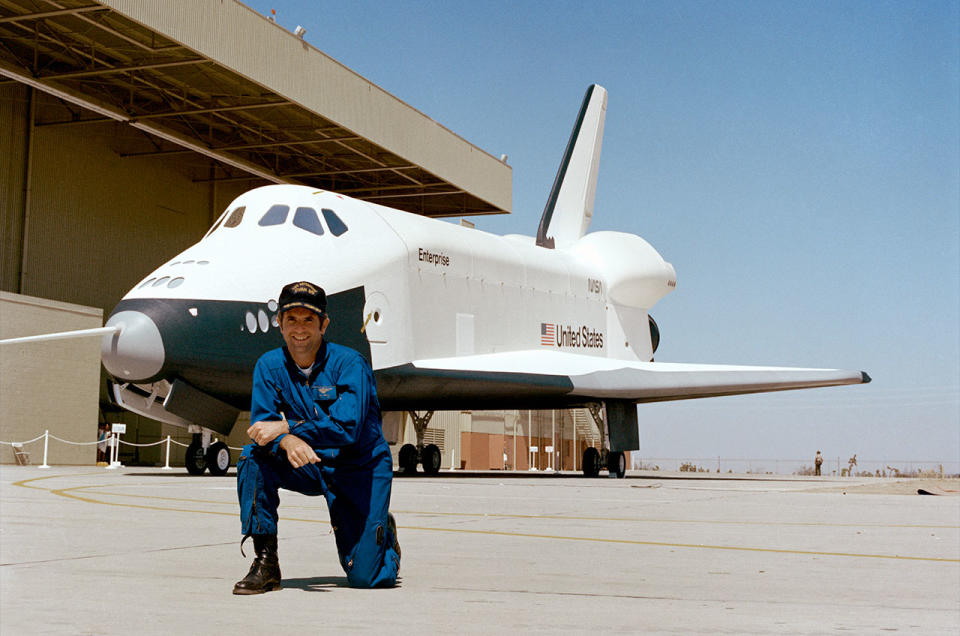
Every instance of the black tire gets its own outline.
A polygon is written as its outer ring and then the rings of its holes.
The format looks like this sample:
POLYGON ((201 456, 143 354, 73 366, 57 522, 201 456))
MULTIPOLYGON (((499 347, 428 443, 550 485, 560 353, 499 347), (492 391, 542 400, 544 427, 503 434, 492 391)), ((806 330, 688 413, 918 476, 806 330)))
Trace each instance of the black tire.
POLYGON ((433 444, 428 444, 423 450, 421 459, 425 475, 436 475, 440 469, 442 459, 439 447, 433 444))
POLYGON ((202 475, 207 468, 207 464, 204 451, 201 443, 194 441, 187 448, 185 456, 185 466, 189 474, 194 475, 202 475))
POLYGON ((582 462, 582 470, 585 477, 597 477, 600 470, 600 453, 595 447, 589 447, 584 450, 582 462))
POLYGON ((626 470, 626 460, 625 453, 621 452, 610 452, 608 455, 608 470, 611 475, 614 475, 618 478, 624 478, 626 470))
POLYGON ((404 444, 401 448, 398 454, 398 463, 402 472, 406 474, 412 474, 416 472, 417 463, 417 450, 415 446, 411 444, 404 444))
POLYGON ((226 443, 222 442, 213 443, 208 449, 205 456, 206 465, 211 475, 216 476, 221 476, 226 475, 230 467, 230 451, 226 443))

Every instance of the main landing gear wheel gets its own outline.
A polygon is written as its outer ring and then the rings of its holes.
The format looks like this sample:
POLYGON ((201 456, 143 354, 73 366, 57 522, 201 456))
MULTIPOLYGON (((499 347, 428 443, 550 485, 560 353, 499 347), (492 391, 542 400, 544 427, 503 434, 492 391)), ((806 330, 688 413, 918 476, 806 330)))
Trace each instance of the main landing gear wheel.
POLYGON ((611 475, 616 475, 617 478, 624 478, 626 470, 626 460, 625 453, 621 452, 610 452, 608 455, 608 469, 611 475))
POLYGON ((187 447, 185 457, 185 465, 189 474, 194 475, 199 475, 203 474, 207 467, 207 463, 202 444, 199 440, 195 440, 187 447))
POLYGON ((404 444, 401 448, 398 455, 398 463, 403 473, 408 474, 415 474, 418 461, 417 450, 413 444, 404 444))
POLYGON ((439 471, 441 463, 441 453, 439 447, 433 444, 425 446, 422 453, 422 461, 424 473, 428 475, 436 475, 439 471))
POLYGON ((584 450, 582 461, 582 468, 584 476, 589 477, 597 477, 599 473, 601 464, 599 451, 593 447, 589 447, 584 450))
POLYGON ((206 465, 209 469, 210 474, 216 476, 222 476, 226 474, 230 466, 230 452, 226 443, 221 441, 213 444, 209 447, 206 453, 205 460, 206 465))

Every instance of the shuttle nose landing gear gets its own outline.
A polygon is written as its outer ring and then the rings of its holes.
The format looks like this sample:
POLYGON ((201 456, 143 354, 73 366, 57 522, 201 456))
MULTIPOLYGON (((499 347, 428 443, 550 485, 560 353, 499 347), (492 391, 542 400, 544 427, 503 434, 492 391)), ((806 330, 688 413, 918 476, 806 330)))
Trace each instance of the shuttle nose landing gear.
POLYGON ((185 467, 190 475, 200 475, 209 469, 210 474, 214 476, 224 476, 230 468, 230 452, 226 443, 219 441, 211 444, 211 431, 205 429, 200 432, 193 431, 193 440, 187 448, 185 455, 185 467))
POLYGON ((417 412, 409 411, 414 423, 414 427, 417 438, 416 446, 408 443, 402 446, 398 455, 398 462, 403 474, 415 474, 417 470, 417 465, 422 463, 424 475, 434 475, 438 473, 442 462, 441 452, 438 446, 431 444, 423 445, 424 437, 427 426, 434 412, 428 411, 422 415, 417 412))

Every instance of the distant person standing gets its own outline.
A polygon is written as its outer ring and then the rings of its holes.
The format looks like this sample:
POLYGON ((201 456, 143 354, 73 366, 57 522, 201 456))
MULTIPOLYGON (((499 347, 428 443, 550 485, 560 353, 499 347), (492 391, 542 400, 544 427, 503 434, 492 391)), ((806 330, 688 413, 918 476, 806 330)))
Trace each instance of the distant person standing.
POLYGON ((854 476, 854 469, 857 465, 857 458, 855 453, 848 461, 849 465, 848 472, 848 476, 854 476))
POLYGON ((814 464, 815 462, 815 475, 820 477, 821 473, 821 467, 823 462, 823 458, 820 449, 816 453, 814 464))
POLYGON ((108 435, 106 423, 99 425, 97 449, 97 466, 106 465, 107 437, 108 435))

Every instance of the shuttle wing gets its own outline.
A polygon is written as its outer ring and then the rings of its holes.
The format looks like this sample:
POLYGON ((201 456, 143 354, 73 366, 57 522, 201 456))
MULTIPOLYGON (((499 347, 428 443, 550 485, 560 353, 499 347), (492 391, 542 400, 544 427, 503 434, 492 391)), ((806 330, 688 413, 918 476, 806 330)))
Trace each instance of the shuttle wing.
POLYGON ((378 371, 378 385, 387 403, 394 397, 405 403, 403 384, 423 396, 422 390, 433 395, 434 408, 481 408, 485 407, 514 408, 567 404, 571 405, 613 399, 643 403, 865 383, 871 380, 865 372, 828 369, 717 365, 627 361, 555 351, 532 350, 414 361, 410 364, 378 371))

